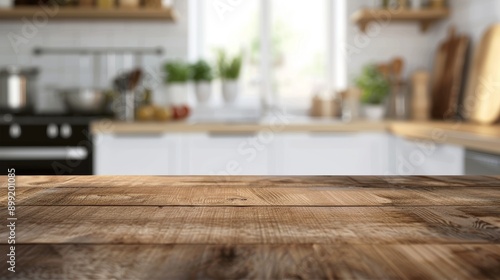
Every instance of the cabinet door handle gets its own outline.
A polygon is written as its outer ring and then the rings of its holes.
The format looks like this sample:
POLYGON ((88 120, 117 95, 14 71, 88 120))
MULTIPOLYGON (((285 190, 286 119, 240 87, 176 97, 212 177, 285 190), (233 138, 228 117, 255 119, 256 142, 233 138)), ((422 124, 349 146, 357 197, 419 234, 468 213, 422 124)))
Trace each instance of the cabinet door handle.
POLYGON ((58 148, 44 147, 39 147, 35 148, 0 148, 0 159, 5 160, 85 160, 88 156, 88 150, 83 147, 58 148))
POLYGON ((470 160, 474 161, 487 165, 496 167, 500 167, 500 157, 492 155, 485 154, 468 151, 466 155, 466 158, 470 160))

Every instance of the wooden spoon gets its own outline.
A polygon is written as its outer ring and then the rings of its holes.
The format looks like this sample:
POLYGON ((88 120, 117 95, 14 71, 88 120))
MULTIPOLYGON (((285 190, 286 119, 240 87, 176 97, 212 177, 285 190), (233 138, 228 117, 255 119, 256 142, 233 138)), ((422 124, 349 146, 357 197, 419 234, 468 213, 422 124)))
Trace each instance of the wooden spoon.
POLYGON ((379 72, 383 75, 385 79, 389 79, 390 73, 389 65, 385 64, 381 64, 377 66, 379 72))
POLYGON ((395 83, 399 83, 401 80, 402 73, 404 65, 404 62, 402 58, 399 57, 394 59, 391 66, 392 70, 393 80, 395 83))

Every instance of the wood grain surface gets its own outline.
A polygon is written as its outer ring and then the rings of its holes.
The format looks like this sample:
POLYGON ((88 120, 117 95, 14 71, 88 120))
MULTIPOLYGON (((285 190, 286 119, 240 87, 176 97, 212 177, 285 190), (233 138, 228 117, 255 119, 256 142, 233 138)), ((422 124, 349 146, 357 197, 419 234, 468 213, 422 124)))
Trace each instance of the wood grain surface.
MULTIPOLYGON (((5 261, 0 264, 0 279, 497 279, 500 275, 500 177, 475 176, 471 177, 328 177, 136 177, 53 177, 17 177, 17 273, 9 273, 5 261)), ((2 206, 6 204, 6 177, 0 177, 0 197, 2 206)), ((7 232, 3 229, 0 233, 0 251, 7 252, 7 232)), ((5 214, 6 208, 1 206, 0 213, 5 214)))
MULTIPOLYGON (((162 21, 173 22, 177 19, 177 13, 172 8, 154 9, 150 8, 136 9, 102 9, 66 6, 64 7, 58 7, 57 13, 50 13, 50 19, 53 20, 130 20, 162 21)), ((51 7, 48 5, 43 7, 31 6, 18 6, 14 9, 0 9, 0 20, 18 20, 24 18, 32 18, 41 12, 50 11, 51 7)))
MULTIPOLYGON (((18 233, 18 243, 46 243, 137 244, 168 244, 177 243, 213 244, 224 243, 249 244, 260 243, 267 244, 300 243, 385 244, 414 243, 469 243, 500 242, 500 208, 495 206, 483 207, 453 207, 449 206, 433 207, 190 207, 142 207, 134 206, 120 207, 102 206, 98 207, 80 206, 19 206, 18 225, 23 230, 18 233)), ((7 240, 7 233, 0 233, 0 240, 7 240)), ((0 211, 7 212, 4 207, 0 211)))
MULTIPOLYGON (((6 275, 6 279, 153 279, 290 279, 487 279, 496 279, 500 273, 500 245, 469 244, 465 245, 456 244, 446 245, 441 244, 423 245, 354 245, 350 246, 314 244, 260 245, 99 245, 64 244, 55 245, 40 244, 36 245, 19 245, 19 267, 26 267, 14 276, 6 275)), ((4 270, 7 266, 2 261, 0 269, 4 270)), ((6 246, 0 246, 0 250, 4 251, 6 246)))
POLYGON ((456 27, 451 27, 447 38, 438 48, 435 60, 434 75, 432 90, 432 105, 431 114, 434 119, 440 120, 454 118, 458 112, 459 98, 464 85, 463 80, 464 73, 470 41, 469 37, 464 35, 456 34, 456 27))
POLYGON ((492 124, 500 120, 500 92, 499 88, 500 74, 497 62, 500 58, 500 26, 498 23, 489 27, 483 35, 481 40, 476 48, 474 58, 471 67, 471 72, 469 77, 466 100, 466 104, 470 106, 465 107, 467 118, 472 121, 483 124, 492 124))
POLYGON ((391 122, 390 131, 397 136, 412 139, 418 139, 426 141, 430 143, 439 144, 449 144, 461 146, 468 149, 496 154, 500 154, 500 127, 497 125, 476 125, 458 122, 415 122, 411 123, 407 122, 391 122))
MULTIPOLYGON (((119 188, 95 188, 91 187, 83 188, 24 188, 17 191, 22 197, 17 201, 20 206, 49 206, 53 205, 62 206, 68 205, 83 206, 179 206, 187 205, 200 206, 341 206, 403 206, 407 205, 422 206, 442 205, 459 206, 475 205, 474 206, 500 204, 500 188, 492 193, 488 187, 421 188, 417 186, 409 186, 399 189, 391 189, 372 187, 357 187, 345 188, 322 186, 311 187, 306 190, 301 187, 284 187, 262 188, 245 187, 221 188, 217 193, 213 193, 213 187, 203 186, 196 187, 189 186, 185 187, 165 187, 131 188, 125 193, 119 188)), ((6 203, 7 197, 3 197, 0 202, 6 203)))

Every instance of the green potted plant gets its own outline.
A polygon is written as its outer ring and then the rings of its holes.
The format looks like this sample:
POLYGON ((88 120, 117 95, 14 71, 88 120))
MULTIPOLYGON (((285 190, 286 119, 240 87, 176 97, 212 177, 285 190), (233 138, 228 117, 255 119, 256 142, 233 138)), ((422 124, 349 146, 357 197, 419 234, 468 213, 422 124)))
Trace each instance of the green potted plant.
POLYGON ((390 91, 390 83, 378 69, 375 65, 369 65, 362 69, 361 75, 356 80, 356 85, 361 89, 361 101, 363 104, 363 110, 366 117, 371 120, 381 120, 385 114, 385 110, 384 103, 390 91))
POLYGON ((232 58, 228 58, 226 53, 223 51, 219 51, 217 58, 217 70, 222 82, 222 91, 223 97, 226 103, 234 103, 238 95, 240 90, 239 79, 241 71, 243 58, 241 53, 232 58))
POLYGON ((208 103, 211 95, 212 89, 212 81, 214 77, 212 69, 210 65, 204 60, 200 60, 195 63, 191 65, 192 77, 193 82, 194 80, 195 88, 195 92, 197 99, 200 104, 204 104, 208 103))
POLYGON ((182 61, 176 60, 178 61, 172 61, 165 63, 164 67, 165 75, 165 79, 166 89, 168 100, 169 105, 183 105, 187 104, 188 100, 188 83, 191 78, 191 68, 189 64, 182 61))

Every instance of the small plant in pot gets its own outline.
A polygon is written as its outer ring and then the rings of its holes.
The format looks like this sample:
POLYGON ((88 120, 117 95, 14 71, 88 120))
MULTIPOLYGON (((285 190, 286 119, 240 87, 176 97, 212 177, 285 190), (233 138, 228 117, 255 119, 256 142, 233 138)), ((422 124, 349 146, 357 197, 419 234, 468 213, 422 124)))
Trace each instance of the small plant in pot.
POLYGON ((207 62, 203 60, 199 60, 199 61, 191 65, 192 77, 195 84, 195 92, 197 99, 200 104, 207 104, 210 98, 212 90, 212 85, 211 83, 213 79, 213 72, 211 66, 207 62))
POLYGON ((226 103, 230 104, 235 102, 240 90, 239 79, 242 66, 242 53, 232 58, 228 58, 226 53, 223 51, 219 51, 218 55, 217 62, 218 73, 221 79, 222 83, 222 91, 223 97, 226 103))
POLYGON ((166 76, 165 79, 166 88, 168 99, 168 105, 186 105, 188 102, 188 83, 191 78, 191 68, 189 64, 181 61, 173 61, 165 64, 164 68, 166 76))
POLYGON ((368 65, 362 70, 362 74, 356 79, 356 84, 360 89, 362 93, 361 96, 361 101, 363 104, 363 110, 366 118, 375 121, 383 119, 385 112, 385 101, 390 91, 390 83, 378 69, 375 65, 368 65))

